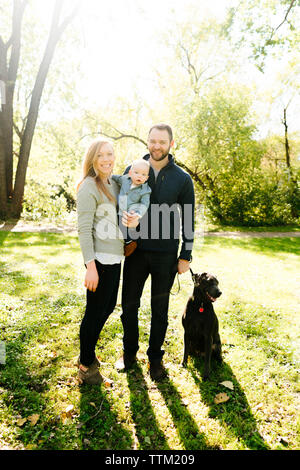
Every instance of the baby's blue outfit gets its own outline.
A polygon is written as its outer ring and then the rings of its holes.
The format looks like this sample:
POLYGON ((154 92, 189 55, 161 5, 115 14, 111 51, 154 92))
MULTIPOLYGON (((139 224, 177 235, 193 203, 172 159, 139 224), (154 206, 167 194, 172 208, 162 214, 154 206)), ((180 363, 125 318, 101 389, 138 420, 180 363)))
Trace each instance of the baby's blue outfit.
POLYGON ((151 189, 147 183, 142 184, 131 188, 132 182, 131 177, 127 174, 119 176, 117 175, 112 175, 112 179, 119 184, 120 188, 119 198, 118 202, 119 206, 119 214, 122 214, 123 211, 129 212, 133 210, 143 217, 149 208, 150 200, 151 189))

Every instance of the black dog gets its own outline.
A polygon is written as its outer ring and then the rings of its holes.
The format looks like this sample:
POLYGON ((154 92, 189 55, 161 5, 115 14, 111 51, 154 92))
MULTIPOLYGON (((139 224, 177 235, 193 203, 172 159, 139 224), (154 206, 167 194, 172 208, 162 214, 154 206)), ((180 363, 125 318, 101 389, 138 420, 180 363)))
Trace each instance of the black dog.
POLYGON ((221 342, 219 334, 219 330, 218 319, 216 315, 212 303, 223 293, 219 290, 218 281, 213 275, 207 273, 195 274, 190 269, 194 285, 193 295, 188 300, 185 311, 182 318, 182 322, 184 329, 184 355, 182 365, 186 366, 188 356, 195 356, 204 355, 205 360, 204 375, 204 380, 209 379, 211 358, 213 352, 217 360, 220 362, 222 361, 221 350, 221 342))

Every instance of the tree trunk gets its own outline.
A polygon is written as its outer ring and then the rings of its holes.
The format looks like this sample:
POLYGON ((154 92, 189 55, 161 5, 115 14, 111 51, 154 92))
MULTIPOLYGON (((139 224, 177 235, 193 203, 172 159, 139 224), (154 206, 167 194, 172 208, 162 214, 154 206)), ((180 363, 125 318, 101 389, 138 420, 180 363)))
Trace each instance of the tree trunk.
MULTIPOLYGON (((23 197, 24 193, 27 169, 33 137, 37 121, 40 103, 48 72, 54 53, 56 45, 60 37, 59 30, 54 20, 53 21, 45 51, 36 79, 32 94, 29 111, 25 128, 21 143, 18 163, 17 167, 11 211, 13 217, 20 217, 22 210, 23 197)), ((56 9, 53 16, 58 18, 62 4, 56 1, 56 9)))
POLYGON ((5 159, 4 146, 3 141, 3 137, 4 136, 0 135, 0 217, 1 217, 6 214, 7 210, 7 197, 6 180, 5 159))
POLYGON ((284 117, 283 122, 285 129, 285 145, 286 163, 287 167, 290 172, 290 151, 288 137, 288 131, 287 118, 286 111, 287 113, 287 108, 284 108, 284 117))
POLYGON ((0 78, 3 85, 5 96, 5 102, 1 105, 0 120, 0 209, 1 215, 6 214, 9 209, 8 203, 11 199, 13 194, 13 105, 15 86, 19 64, 21 45, 21 24, 25 8, 27 4, 27 0, 14 0, 13 6, 12 25, 12 31, 11 36, 6 45, 0 37, 0 78), (7 53, 9 48, 11 49, 9 64, 7 64, 7 53))
POLYGON ((4 81, 6 94, 6 102, 0 115, 0 216, 17 218, 21 215, 27 168, 42 95, 49 69, 57 44, 65 29, 75 15, 79 6, 77 2, 70 15, 59 24, 60 16, 63 4, 63 0, 56 0, 54 8, 48 40, 32 93, 30 105, 24 131, 21 137, 20 148, 15 180, 13 185, 13 134, 14 130, 13 113, 13 103, 15 86, 19 64, 21 44, 21 23, 27 0, 14 0, 12 35, 6 45, 0 36, 0 79, 4 81), (7 69, 7 50, 12 47, 9 66, 7 69))

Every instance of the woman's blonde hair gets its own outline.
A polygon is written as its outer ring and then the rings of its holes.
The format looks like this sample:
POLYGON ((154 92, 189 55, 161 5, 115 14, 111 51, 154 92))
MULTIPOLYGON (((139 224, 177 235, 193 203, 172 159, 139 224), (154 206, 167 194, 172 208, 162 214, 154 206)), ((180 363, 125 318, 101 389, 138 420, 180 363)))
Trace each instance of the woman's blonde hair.
POLYGON ((107 188, 101 179, 96 168, 95 164, 97 160, 97 157, 101 149, 104 144, 109 144, 112 148, 112 144, 108 141, 104 141, 99 139, 97 139, 92 142, 88 148, 84 157, 82 169, 82 178, 79 182, 77 186, 77 192, 82 182, 83 182, 86 177, 90 176, 90 177, 94 178, 100 193, 103 193, 111 202, 116 202, 114 197, 107 188))

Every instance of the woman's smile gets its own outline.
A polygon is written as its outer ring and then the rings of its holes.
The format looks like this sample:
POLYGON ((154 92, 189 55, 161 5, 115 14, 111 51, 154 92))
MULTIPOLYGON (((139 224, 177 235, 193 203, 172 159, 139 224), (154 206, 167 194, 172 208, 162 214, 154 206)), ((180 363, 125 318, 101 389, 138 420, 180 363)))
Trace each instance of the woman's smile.
POLYGON ((110 144, 106 143, 107 144, 102 145, 101 149, 98 155, 97 156, 96 167, 100 174, 100 178, 102 174, 102 176, 106 177, 110 175, 113 169, 114 163, 115 158, 112 146, 110 144))

